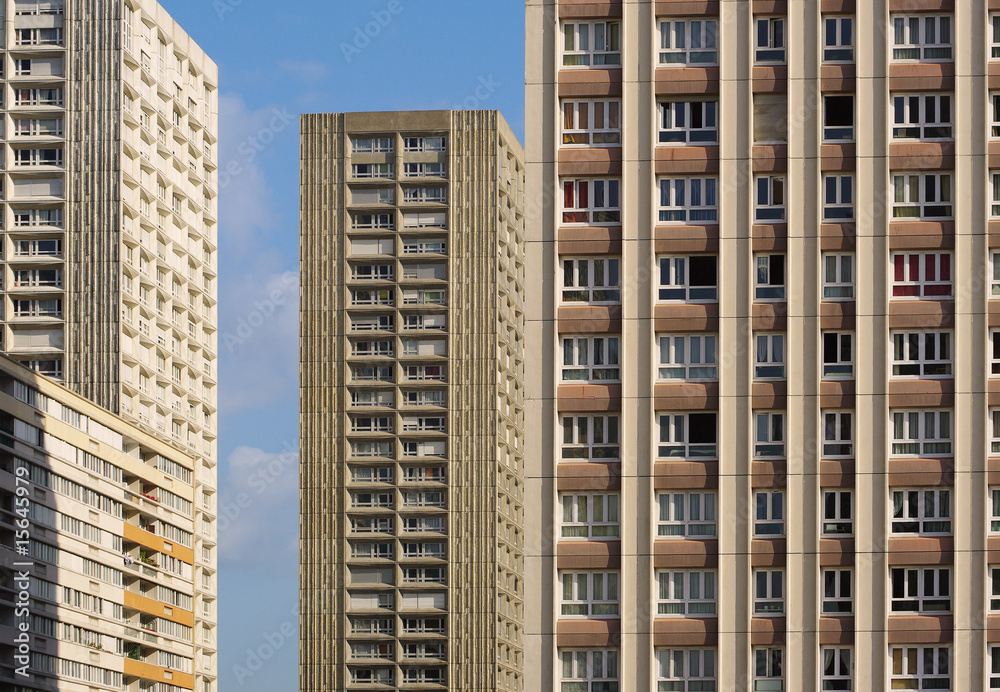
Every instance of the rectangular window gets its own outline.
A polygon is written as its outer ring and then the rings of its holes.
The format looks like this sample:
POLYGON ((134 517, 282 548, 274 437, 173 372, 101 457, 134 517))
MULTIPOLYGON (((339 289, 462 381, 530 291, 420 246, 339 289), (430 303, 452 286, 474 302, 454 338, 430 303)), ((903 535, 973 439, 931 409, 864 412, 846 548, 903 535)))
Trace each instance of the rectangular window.
POLYGON ((658 677, 657 690, 664 692, 668 691, 685 692, 711 692, 716 690, 716 649, 657 649, 656 654, 658 677))
POLYGON ((717 335, 660 335, 659 340, 660 363, 657 377, 661 380, 676 381, 710 381, 718 379, 717 360, 717 335))
POLYGON ((621 127, 620 110, 621 106, 619 101, 564 101, 562 105, 563 111, 563 145, 574 145, 597 146, 621 144, 621 127))
POLYGON ((562 341, 563 360, 562 381, 600 382, 605 381, 620 381, 619 337, 564 337, 562 341))
POLYGON ((780 648, 767 648, 755 647, 753 651, 754 659, 754 692, 784 692, 783 661, 784 650, 780 648))
POLYGON ((560 576, 562 587, 561 616, 577 616, 597 618, 619 616, 619 574, 612 572, 563 572, 560 576))
POLYGON ((718 63, 718 21, 713 19, 693 19, 689 20, 666 20, 659 22, 660 40, 659 63, 668 66, 713 65, 718 63))
POLYGON ((1000 14, 990 14, 990 26, 991 24, 990 38, 991 58, 995 60, 1000 58, 1000 14))
POLYGON ((894 690, 911 690, 915 691, 932 690, 951 690, 950 661, 950 648, 946 646, 891 646, 890 651, 890 688, 894 690))
POLYGON ((757 176, 756 181, 756 196, 755 219, 762 222, 773 221, 781 221, 785 220, 784 176, 757 176))
POLYGON ((367 230, 378 229, 383 229, 390 230, 394 229, 394 214, 351 214, 352 229, 363 229, 367 230))
POLYGON ((990 493, 990 533, 995 534, 1000 534, 1000 488, 994 487, 989 489, 990 493))
POLYGON ((853 17, 847 16, 829 16, 823 18, 824 28, 824 49, 823 60, 830 63, 854 61, 854 38, 853 17))
POLYGON ((756 265, 755 288, 755 301, 785 300, 785 255, 759 255, 755 257, 756 265))
POLYGON ((579 538, 595 540, 620 537, 619 498, 618 494, 578 494, 568 493, 561 496, 562 513, 561 534, 562 538, 579 538))
POLYGON ((853 411, 823 411, 824 435, 823 458, 848 458, 853 457, 853 411))
POLYGON ((854 296, 854 254, 823 253, 823 300, 852 300, 854 296))
POLYGON ((660 192, 659 221, 665 223, 713 223, 718 221, 717 179, 713 178, 674 178, 659 180, 660 192))
POLYGON ((447 151, 446 138, 441 136, 426 136, 424 137, 408 137, 404 138, 404 151, 410 153, 443 153, 447 151))
POLYGON ((619 656, 617 650, 559 650, 559 656, 561 663, 561 679, 560 692, 619 692, 619 656))
POLYGON ((785 19, 781 17, 761 17, 756 19, 756 40, 755 61, 759 63, 767 62, 778 63, 785 63, 785 19))
POLYGON ((619 419, 615 414, 606 416, 566 416, 562 417, 563 439, 561 457, 565 459, 596 460, 616 460, 620 458, 619 419))
POLYGON ((853 613, 853 577, 851 569, 823 569, 822 574, 823 589, 822 610, 823 615, 849 615, 853 613))
POLYGON ((659 142, 675 144, 714 144, 718 142, 718 103, 714 101, 678 101, 659 103, 659 142))
POLYGON ((892 509, 892 519, 891 528, 893 534, 932 535, 951 535, 952 527, 950 505, 950 489, 891 489, 892 509))
POLYGON ((1000 567, 990 567, 990 593, 989 612, 1000 612, 1000 567))
POLYGON ((564 42, 563 53, 563 66, 592 67, 616 67, 621 65, 621 25, 618 21, 610 22, 589 22, 565 23, 563 27, 564 42))
POLYGON ((854 689, 852 670, 853 650, 849 647, 822 647, 821 652, 821 688, 822 692, 833 691, 845 691, 850 692, 854 689))
POLYGON ((785 375, 785 338, 783 334, 775 333, 756 333, 754 338, 755 346, 755 362, 754 379, 783 379, 785 375))
POLYGON ((370 138, 354 138, 352 141, 352 149, 353 153, 392 153, 394 149, 394 139, 389 137, 379 138, 370 138))
POLYGON ((352 164, 352 177, 360 179, 390 179, 394 177, 393 164, 389 163, 384 163, 380 164, 352 164))
POLYGON ((660 493, 658 497, 659 511, 658 537, 695 538, 714 537, 716 533, 716 494, 709 492, 675 492, 673 493, 660 493))
POLYGON ((784 434, 784 412, 761 412, 755 414, 755 439, 754 456, 760 458, 783 457, 785 453, 784 434))
POLYGON ((447 177, 447 165, 443 162, 423 162, 419 163, 404 163, 404 177, 409 178, 432 177, 442 178, 447 177))
POLYGON ((754 615, 769 616, 784 614, 784 595, 783 591, 784 575, 783 570, 775 569, 759 569, 753 571, 754 595, 754 615))
POLYGON ((911 332, 905 333, 895 332, 890 335, 893 344, 892 367, 892 376, 897 377, 929 377, 952 376, 951 334, 947 332, 911 332))
POLYGON ((570 181, 563 181, 564 202, 563 223, 578 224, 594 223, 592 224, 606 223, 619 224, 621 220, 620 198, 619 193, 620 189, 619 180, 582 180, 570 181))
POLYGON ((403 188, 403 202, 420 204, 429 203, 446 203, 447 199, 447 188, 443 187, 420 187, 416 188, 403 188))
POLYGON ((672 615, 684 617, 716 616, 717 612, 716 573, 709 571, 662 571, 657 574, 659 590, 657 611, 659 615, 672 615))
POLYGON ((891 18, 894 33, 893 60, 900 61, 950 61, 952 57, 952 20, 950 16, 922 15, 896 15, 891 18))
POLYGON ((947 410, 927 410, 899 411, 890 411, 893 429, 892 456, 946 456, 952 454, 951 412, 947 410))
POLYGON ((823 137, 824 141, 845 142, 850 142, 854 140, 854 127, 855 123, 854 106, 854 95, 849 95, 838 94, 825 96, 823 100, 824 104, 824 122, 823 137))
POLYGON ((990 663, 989 682, 989 689, 1000 689, 1000 646, 992 645, 989 648, 990 663))
POLYGON ((843 536, 853 534, 853 490, 824 490, 822 494, 823 504, 823 519, 822 534, 830 536, 843 536))
POLYGON ((761 537, 784 536, 784 491, 777 491, 759 491, 754 493, 755 512, 754 535, 761 537))
POLYGON ((927 220, 947 219, 953 217, 952 198, 952 175, 947 173, 900 174, 894 172, 892 179, 894 196, 893 200, 892 215, 894 219, 927 220))
POLYGON ((688 413, 686 414, 663 414, 659 416, 660 435, 658 449, 659 458, 678 459, 717 459, 717 413, 688 413))
POLYGON ((937 614, 951 611, 951 572, 949 568, 892 567, 890 571, 891 593, 891 612, 898 613, 937 614))
POLYGON ((989 413, 990 447, 990 454, 995 456, 1000 454, 1000 409, 992 408, 989 413))
POLYGON ((893 139, 930 140, 952 139, 953 135, 952 122, 952 97, 948 94, 908 94, 891 96, 894 116, 893 139))
POLYGON ((897 253, 892 255, 892 294, 894 298, 906 297, 935 299, 952 295, 951 253, 897 253))
MULTIPOLYGON (((1000 93, 994 92, 990 94, 991 110, 990 108, 991 117, 991 127, 990 134, 993 139, 1000 138, 1000 93)), ((994 15, 994 22, 1000 19, 1000 15, 994 15)))
POLYGON ((854 175, 849 174, 845 175, 824 175, 824 205, 823 210, 824 220, 837 223, 853 219, 855 215, 853 192, 854 184, 854 175))
POLYGON ((713 255, 695 255, 683 257, 659 257, 660 286, 658 296, 659 301, 714 302, 718 299, 717 257, 713 255))
POLYGON ((563 259, 563 282, 562 301, 567 302, 590 303, 621 303, 621 293, 620 260, 616 258, 578 258, 574 259, 563 259))
POLYGON ((823 332, 823 378, 828 379, 848 379, 853 377, 853 332, 823 332))

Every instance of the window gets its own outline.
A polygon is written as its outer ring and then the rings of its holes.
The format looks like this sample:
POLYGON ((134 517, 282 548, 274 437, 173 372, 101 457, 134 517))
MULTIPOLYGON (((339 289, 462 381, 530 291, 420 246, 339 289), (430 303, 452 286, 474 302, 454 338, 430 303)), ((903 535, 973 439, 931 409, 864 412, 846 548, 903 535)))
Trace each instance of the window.
POLYGON ((683 257, 659 257, 660 285, 658 295, 659 301, 710 302, 718 300, 717 256, 713 255, 695 255, 683 257))
POLYGON ((698 144, 714 144, 718 142, 718 103, 714 101, 678 101, 659 103, 659 143, 698 144))
POLYGON ((892 255, 892 269, 893 273, 892 294, 894 298, 904 297, 929 298, 948 297, 952 295, 951 258, 950 253, 898 253, 892 255))
POLYGON ((352 149, 353 153, 392 153, 394 149, 393 142, 393 138, 386 137, 384 138, 354 138, 352 141, 352 149))
POLYGON ((403 188, 403 203, 416 203, 420 204, 429 203, 446 203, 447 199, 447 188, 443 187, 419 187, 415 188, 403 188))
POLYGON ((562 459, 589 459, 606 460, 619 459, 619 417, 614 415, 604 416, 563 416, 562 421, 563 430, 562 459))
POLYGON ((717 335, 664 335, 659 337, 660 364, 658 374, 659 380, 672 380, 689 381, 718 379, 717 360, 717 335))
POLYGON ((404 151, 411 153, 425 153, 430 152, 443 153, 447 151, 446 138, 441 136, 427 136, 425 137, 408 137, 404 138, 404 151))
POLYGON ((784 335, 777 333, 756 333, 755 338, 755 357, 756 361, 754 375, 755 379, 783 379, 785 375, 785 363, 784 359, 785 347, 784 335))
POLYGON ((754 588, 754 614, 763 616, 780 615, 784 613, 783 579, 784 575, 783 570, 760 569, 753 572, 754 588))
POLYGON ((788 141, 788 100, 786 94, 772 94, 762 93, 753 95, 753 144, 782 144, 788 141))
POLYGON ((674 615, 684 617, 715 616, 717 614, 716 573, 709 571, 662 571, 657 574, 659 589, 657 611, 659 615, 674 615))
POLYGON ((754 494, 755 510, 754 535, 763 537, 784 536, 784 492, 780 491, 759 491, 754 494))
POLYGON ((394 227, 394 214, 351 214, 352 229, 363 229, 367 230, 376 229, 381 229, 392 230, 394 227))
POLYGON ((559 655, 562 664, 560 692, 619 692, 619 659, 617 650, 560 650, 559 655))
POLYGON ((845 691, 850 692, 853 688, 852 669, 853 650, 849 647, 822 647, 821 652, 821 688, 822 692, 831 691, 845 691))
POLYGON ((855 215, 853 194, 854 176, 850 174, 846 175, 824 175, 824 205, 823 210, 824 220, 837 223, 853 219, 855 215))
POLYGON ((823 504, 823 519, 822 534, 833 536, 851 535, 853 531, 853 490, 824 490, 822 494, 823 504))
POLYGON ((573 573, 565 572, 560 575, 562 586, 561 616, 614 617, 619 615, 619 574, 612 572, 583 572, 573 573))
POLYGON ((892 567, 890 571, 891 589, 891 611, 895 613, 916 613, 921 614, 951 612, 951 572, 949 568, 892 567))
POLYGON ((600 382, 605 381, 620 381, 619 337, 566 337, 562 339, 563 358, 562 381, 600 382))
POLYGON ((393 178, 394 174, 393 169, 393 164, 387 163, 381 164, 352 164, 352 177, 360 179, 376 179, 393 178))
POLYGON ((823 589, 822 610, 823 615, 849 615, 853 613, 853 601, 852 597, 853 579, 852 571, 848 569, 823 569, 822 574, 823 589))
POLYGON ((854 95, 837 95, 824 96, 824 124, 823 137, 825 141, 844 141, 848 142, 854 140, 854 95))
POLYGON ((616 538, 620 536, 619 517, 619 496, 615 494, 576 494, 568 493, 561 496, 562 511, 562 538, 576 538, 593 539, 616 538))
POLYGON ((621 303, 621 293, 620 260, 616 258, 576 258, 578 259, 563 259, 563 282, 562 301, 567 302, 604 303, 621 303))
POLYGON ((712 691, 716 690, 716 649, 658 649, 656 653, 658 676, 658 690, 662 692, 669 691, 683 692, 712 691))
POLYGON ((823 458, 848 458, 853 456, 853 411, 823 411, 824 435, 823 458))
POLYGON ((658 497, 659 511, 658 536, 663 537, 692 538, 714 537, 716 533, 716 494, 709 492, 675 492, 673 493, 660 493, 658 497))
POLYGON ((994 487, 989 489, 990 495, 990 532, 994 534, 1000 533, 1000 488, 994 487))
POLYGON ((621 106, 619 101, 563 101, 563 145, 584 145, 588 146, 621 145, 621 129, 620 110, 621 106))
MULTIPOLYGON (((991 185, 991 197, 990 216, 994 218, 1000 217, 1000 172, 991 171, 990 175, 991 185)), ((994 277, 996 274, 996 270, 994 267, 994 277)))
POLYGON ((754 453, 756 457, 783 457, 785 452, 784 437, 784 414, 780 412, 762 412, 755 414, 755 442, 754 453))
POLYGON ((853 332, 823 332, 823 377, 827 379, 841 379, 853 377, 853 332))
POLYGON ((447 165, 443 162, 423 162, 419 163, 404 163, 404 177, 410 178, 417 177, 440 177, 442 178, 447 176, 447 165))
MULTIPOLYGON (((990 133, 992 138, 1000 138, 1000 93, 994 92, 990 94, 991 106, 991 129, 990 133)), ((1000 15, 994 15, 994 22, 996 26, 1000 15)), ((995 52, 1000 46, 994 48, 995 52)))
POLYGON ((951 534, 952 528, 950 506, 950 489, 928 488, 924 489, 891 489, 892 509, 892 534, 936 535, 951 534))
POLYGON ((853 254, 823 253, 823 300, 850 300, 854 298, 853 262, 854 258, 853 254))
POLYGON ((925 410, 903 411, 894 410, 890 412, 893 427, 892 456, 935 456, 950 455, 952 451, 951 430, 951 412, 947 410, 925 410))
POLYGON ((756 265, 755 290, 755 300, 761 301, 766 300, 785 300, 785 255, 758 255, 755 257, 756 265))
POLYGON ((894 219, 932 220, 936 219, 951 218, 953 213, 952 206, 951 175, 934 173, 916 174, 896 174, 892 175, 894 195, 892 215, 894 219))
POLYGON ((947 332, 914 332, 906 333, 894 332, 891 336, 893 346, 892 375, 896 377, 924 377, 947 376, 952 375, 951 334, 947 332))
POLYGON ((563 181, 564 195, 563 223, 620 223, 619 180, 576 180, 578 181, 563 181))
POLYGON ((673 178, 659 180, 660 194, 659 221, 665 223, 696 223, 709 222, 718 222, 717 180, 713 178, 673 178))
POLYGON ((660 435, 658 449, 659 458, 680 459, 704 459, 717 457, 717 415, 713 413, 689 413, 685 414, 664 414, 659 416, 660 435))
POLYGON ((718 20, 693 19, 691 20, 666 20, 660 22, 660 41, 659 64, 668 66, 709 65, 718 63, 718 20))
POLYGON ((621 66, 621 27, 619 22, 598 22, 565 23, 563 27, 564 39, 563 66, 587 66, 600 67, 621 66))
POLYGON ((893 138, 900 139, 931 140, 948 139, 953 138, 951 94, 909 94, 907 95, 892 95, 894 117, 893 138))
POLYGON ((754 692, 782 692, 784 688, 783 667, 783 656, 784 650, 780 648, 765 648, 755 647, 753 651, 754 657, 754 692))
POLYGON ((898 15, 891 18, 894 32, 893 60, 922 61, 945 61, 952 60, 951 16, 919 15, 898 15))
POLYGON ((935 690, 951 690, 950 663, 950 648, 946 646, 892 646, 890 650, 891 667, 890 676, 890 688, 894 690, 910 690, 914 691, 935 690))
POLYGON ((996 455, 1000 454, 1000 409, 993 408, 989 410, 990 440, 990 455, 996 455))
POLYGON ((1000 611, 1000 567, 990 567, 990 594, 989 611, 994 613, 1000 611))
POLYGON ((778 17, 762 17, 756 19, 756 41, 755 62, 785 62, 785 19, 778 17))
POLYGON ((854 62, 854 42, 853 17, 847 16, 830 16, 824 18, 824 49, 823 58, 824 62, 854 62))
POLYGON ((990 662, 989 685, 989 689, 995 689, 1000 688, 1000 646, 994 645, 990 645, 989 650, 990 662))
POLYGON ((757 176, 756 181, 757 194, 756 198, 755 217, 756 221, 783 221, 785 217, 784 176, 757 176))

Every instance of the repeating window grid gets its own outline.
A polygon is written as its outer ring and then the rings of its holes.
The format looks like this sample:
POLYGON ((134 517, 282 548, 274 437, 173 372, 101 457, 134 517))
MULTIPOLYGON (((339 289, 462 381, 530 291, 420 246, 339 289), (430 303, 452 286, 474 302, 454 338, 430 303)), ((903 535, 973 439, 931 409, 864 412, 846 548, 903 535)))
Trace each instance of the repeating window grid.
POLYGON ((829 142, 853 142, 855 137, 854 131, 855 115, 854 96, 850 95, 837 94, 823 97, 824 111, 824 117, 823 140, 829 142))
POLYGON ((608 223, 619 224, 621 219, 620 198, 620 181, 612 179, 601 179, 597 180, 563 180, 563 223, 572 224, 608 223))
POLYGON ((851 173, 844 175, 824 175, 824 205, 823 210, 824 220, 838 223, 853 220, 855 216, 854 197, 854 177, 851 173))
POLYGON ((562 508, 561 535, 562 539, 586 539, 591 540, 614 539, 620 537, 619 495, 615 494, 580 494, 568 493, 562 495, 561 502, 562 508))
POLYGON ((848 536, 853 534, 853 491, 845 489, 831 489, 822 491, 823 512, 822 536, 848 536))
POLYGON ((716 573, 711 571, 662 571, 657 573, 658 593, 658 614, 685 617, 709 617, 717 615, 716 573))
POLYGON ((711 691, 716 689, 716 660, 717 654, 715 649, 660 649, 656 651, 658 692, 686 692, 711 691))
POLYGON ((891 646, 890 651, 890 689, 922 691, 929 690, 951 690, 951 657, 950 646, 891 646))
POLYGON ((760 412, 755 414, 755 440, 754 455, 758 458, 768 458, 783 457, 785 453, 784 436, 784 423, 785 417, 783 412, 760 412))
POLYGON ((951 612, 951 568, 893 567, 890 571, 891 597, 891 612, 898 613, 937 614, 951 612))
POLYGON ((660 493, 658 498, 659 510, 659 520, 656 534, 662 538, 709 538, 717 535, 716 494, 709 492, 675 492, 671 493, 660 493))
POLYGON ((568 617, 607 618, 620 615, 619 597, 619 575, 614 572, 562 572, 560 576, 562 587, 561 616, 568 617))
POLYGON ((785 255, 755 255, 755 262, 756 270, 755 277, 755 301, 780 301, 785 299, 785 255))
POLYGON ((678 413, 659 415, 659 426, 660 432, 658 450, 659 458, 678 460, 683 459, 717 459, 717 413, 678 413))
POLYGON ((823 647, 820 652, 821 658, 821 688, 822 692, 831 691, 845 691, 850 692, 854 689, 853 684, 853 649, 849 647, 823 647))
POLYGON ((950 297, 952 293, 951 253, 894 253, 891 258, 892 286, 892 298, 923 298, 934 299, 950 297))
POLYGON ((895 94, 891 96, 893 112, 893 123, 892 138, 897 139, 908 139, 925 141, 948 140, 953 138, 952 96, 948 94, 895 94))
POLYGON ((893 173, 892 177, 893 193, 892 215, 894 219, 929 220, 949 219, 953 217, 952 198, 952 177, 950 173, 893 173))
POLYGON ((828 16, 823 18, 824 28, 824 46, 823 61, 829 63, 848 63, 854 61, 854 35, 853 16, 828 16))
POLYGON ((619 146, 621 142, 621 103, 617 101, 564 101, 562 105, 563 109, 563 134, 562 145, 567 146, 575 145, 590 146, 619 146))
POLYGON ((823 458, 852 458, 854 454, 853 441, 853 422, 854 416, 852 411, 822 411, 824 433, 823 458))
POLYGON ((765 222, 779 222, 785 220, 785 176, 768 175, 766 176, 757 176, 755 181, 756 193, 755 220, 765 222))
POLYGON ((660 200, 659 209, 659 222, 664 223, 693 224, 718 222, 717 180, 713 178, 666 178, 659 181, 660 200))
POLYGON ((701 145, 718 143, 718 101, 670 101, 659 103, 659 126, 658 141, 662 144, 694 144, 701 145))
POLYGON ((692 19, 690 20, 662 20, 659 25, 660 40, 659 53, 659 63, 666 66, 707 65, 718 64, 718 21, 713 19, 692 19))
POLYGON ((892 332, 890 336, 892 347, 892 376, 896 378, 907 377, 951 377, 952 371, 951 332, 892 332))
POLYGON ((755 518, 754 525, 754 535, 759 537, 770 538, 783 536, 785 527, 784 516, 784 491, 759 491, 754 493, 755 518))
POLYGON ((562 459, 596 460, 603 461, 620 459, 619 419, 616 415, 596 416, 566 416, 562 417, 563 439, 561 454, 562 459))
POLYGON ((990 525, 989 530, 992 535, 1000 534, 1000 487, 989 487, 990 501, 990 525))
POLYGON ((713 302, 718 301, 718 274, 717 270, 718 260, 715 255, 695 255, 683 257, 659 257, 660 286, 657 294, 660 301, 713 302))
POLYGON ((778 379, 785 379, 785 338, 783 334, 775 333, 757 333, 754 338, 755 350, 755 368, 754 377, 759 380, 778 379))
POLYGON ((756 40, 755 61, 759 63, 785 63, 785 19, 781 17, 757 17, 756 22, 756 40))
POLYGON ((605 21, 590 22, 564 23, 563 28, 564 43, 563 48, 563 67, 618 67, 621 63, 621 23, 616 21, 606 22, 605 21))
POLYGON ((621 303, 621 293, 620 258, 565 258, 563 262, 563 285, 562 298, 563 302, 581 302, 594 304, 605 303, 621 303))
POLYGON ((619 692, 619 655, 617 650, 560 650, 559 655, 561 663, 561 679, 560 692, 619 692))
POLYGON ((951 510, 951 489, 933 488, 914 488, 912 489, 892 489, 890 494, 892 503, 891 532, 898 535, 948 535, 952 533, 951 510))
POLYGON ((820 572, 823 586, 822 610, 823 616, 845 616, 853 614, 853 572, 849 569, 824 569, 820 572))
POLYGON ((989 611, 995 613, 1000 611, 1000 567, 991 567, 989 569, 989 581, 990 593, 989 611))
POLYGON ((893 48, 892 57, 894 61, 950 61, 952 57, 952 18, 948 16, 922 14, 920 15, 896 15, 891 17, 893 32, 893 48))
POLYGON ((562 342, 563 360, 562 381, 567 382, 577 381, 586 382, 611 382, 620 380, 620 366, 619 337, 605 336, 607 337, 563 337, 562 342))
POLYGON ((754 661, 754 692, 783 692, 785 688, 784 683, 784 670, 783 666, 784 652, 783 648, 769 647, 755 647, 753 651, 754 661))
POLYGON ((658 379, 662 381, 714 381, 718 379, 717 358, 717 335, 704 334, 696 335, 662 335, 658 338, 660 358, 658 373, 658 379))
POLYGON ((947 410, 915 410, 913 411, 891 411, 890 416, 893 432, 891 456, 947 456, 952 454, 952 429, 951 412, 947 410))

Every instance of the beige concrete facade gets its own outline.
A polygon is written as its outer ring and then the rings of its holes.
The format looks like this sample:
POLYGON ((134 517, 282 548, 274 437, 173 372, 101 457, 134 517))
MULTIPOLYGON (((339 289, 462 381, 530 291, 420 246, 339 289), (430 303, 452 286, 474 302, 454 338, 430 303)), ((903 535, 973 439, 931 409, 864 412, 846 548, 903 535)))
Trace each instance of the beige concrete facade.
POLYGON ((539 355, 526 361, 527 411, 526 682, 541 691, 989 689, 1000 684, 1000 558, 997 552, 1000 471, 1000 353, 996 219, 1000 219, 1000 178, 994 179, 1000 106, 1000 4, 983 0, 886 0, 622 1, 528 0, 526 66, 528 253, 527 341, 539 355))
POLYGON ((355 689, 444 690, 524 690, 523 667, 524 295, 523 150, 497 111, 431 112, 306 115, 301 121, 300 690, 312 692, 355 689))

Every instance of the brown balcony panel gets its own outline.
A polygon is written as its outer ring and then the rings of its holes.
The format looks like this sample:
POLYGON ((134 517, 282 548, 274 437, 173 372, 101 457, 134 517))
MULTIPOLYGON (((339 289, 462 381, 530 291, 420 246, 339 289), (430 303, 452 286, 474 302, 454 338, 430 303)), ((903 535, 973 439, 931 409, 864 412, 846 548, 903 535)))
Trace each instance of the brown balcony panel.
POLYGON ((752 148, 752 168, 755 173, 763 173, 786 172, 787 168, 788 146, 783 144, 778 145, 754 145, 752 148))
POLYGON ((889 304, 889 328, 893 330, 901 329, 944 328, 954 327, 954 301, 913 300, 891 300, 889 304))
POLYGON ((954 0, 889 0, 889 12, 953 12, 955 8, 954 0))
POLYGON ((824 538, 820 540, 820 547, 819 562, 821 567, 845 567, 853 565, 855 560, 855 543, 853 538, 842 538, 838 539, 824 538))
POLYGON ((754 303, 752 306, 752 327, 754 331, 777 331, 782 332, 787 330, 787 303, 781 302, 775 303, 754 303))
POLYGON ((654 385, 654 407, 656 411, 717 411, 719 407, 719 386, 718 382, 698 383, 680 382, 676 383, 658 383, 654 385))
POLYGON ((783 15, 788 13, 788 0, 753 0, 752 5, 752 14, 762 14, 783 15))
POLYGON ((953 142, 892 142, 889 147, 889 166, 892 171, 930 170, 953 170, 955 166, 955 146, 953 142))
POLYGON ((655 86, 656 96, 705 95, 719 94, 719 67, 658 67, 655 71, 655 86))
POLYGON ((605 0, 601 2, 595 2, 591 0, 559 0, 559 17, 563 19, 584 18, 622 18, 622 0, 605 0))
MULTIPOLYGON (((987 627, 986 638, 988 643, 993 644, 1000 643, 1000 615, 987 615, 987 627)), ((1000 0, 991 0, 991 2, 995 1, 1000 2, 1000 0)))
POLYGON ((990 300, 988 303, 988 319, 989 327, 994 328, 1000 327, 1000 301, 990 300))
POLYGON ((941 459, 890 459, 888 463, 889 481, 890 487, 925 487, 943 485, 952 485, 954 481, 954 463, 952 458, 943 458, 941 459))
POLYGON ((621 636, 621 621, 617 619, 600 620, 596 619, 559 619, 556 624, 557 640, 557 646, 561 648, 614 648, 620 646, 621 636))
POLYGON ((773 382, 754 382, 752 385, 752 408, 755 410, 782 410, 786 408, 787 402, 787 381, 775 381, 773 382))
POLYGON ((824 14, 849 14, 856 12, 856 0, 821 0, 821 12, 824 14))
POLYGON ((854 617, 821 617, 819 621, 819 630, 818 635, 820 645, 850 645, 854 643, 854 617))
POLYGON ((566 256, 585 255, 621 255, 622 231, 621 227, 564 227, 559 229, 558 234, 559 243, 558 248, 560 255, 566 256))
POLYGON ((720 229, 718 225, 672 225, 668 226, 655 226, 654 231, 654 251, 658 254, 683 253, 718 253, 720 244, 720 229))
POLYGON ((719 146, 670 146, 659 146, 655 148, 655 170, 658 175, 681 174, 716 173, 719 171, 719 146))
POLYGON ((558 326, 560 334, 600 334, 605 333, 620 334, 622 325, 621 320, 621 305, 605 306, 564 305, 558 308, 558 326))
POLYGON ((559 71, 558 77, 559 83, 558 88, 560 98, 575 97, 591 97, 622 96, 622 69, 564 69, 559 71))
POLYGON ((773 461, 753 461, 751 464, 751 485, 753 489, 764 488, 784 488, 787 484, 787 462, 783 460, 777 460, 773 461))
POLYGON ((782 222, 770 224, 758 223, 753 224, 751 230, 751 243, 753 252, 767 252, 772 251, 779 252, 783 252, 787 250, 787 234, 788 232, 787 223, 782 222))
POLYGON ((987 539, 987 562, 991 565, 996 565, 1000 564, 1000 536, 989 536, 987 539))
POLYGON ((954 222, 948 221, 937 222, 929 221, 899 221, 889 223, 889 245, 891 250, 925 250, 950 249, 954 247, 955 226, 954 222))
POLYGON ((761 646, 780 645, 784 643, 785 638, 786 622, 784 617, 753 617, 751 621, 751 644, 754 646, 761 646))
POLYGON ((700 462, 694 461, 662 461, 654 463, 654 475, 653 482, 655 490, 686 490, 714 489, 718 487, 718 476, 719 466, 717 461, 700 462))
POLYGON ((655 331, 661 333, 692 332, 706 331, 711 332, 717 332, 719 327, 719 307, 717 303, 705 303, 703 304, 681 304, 659 305, 654 306, 655 331))
POLYGON ((618 147, 595 148, 565 148, 559 150, 559 175, 565 177, 590 176, 607 176, 620 177, 622 173, 622 149, 618 147))
POLYGON ((754 66, 752 69, 752 85, 754 94, 778 93, 787 93, 787 66, 783 65, 777 65, 775 66, 754 66))
POLYGON ((621 563, 621 541, 560 541, 557 545, 557 569, 562 570, 577 570, 602 569, 619 570, 621 563))
POLYGON ((955 79, 955 68, 953 62, 945 63, 889 63, 889 92, 926 91, 954 91, 955 79))
POLYGON ((853 251, 856 247, 856 226, 852 223, 822 223, 820 229, 820 242, 822 251, 836 251, 840 250, 849 251, 853 251))
POLYGON ((952 642, 954 625, 953 616, 948 615, 936 616, 901 616, 890 614, 888 621, 888 640, 890 645, 927 644, 940 644, 952 642))
POLYGON ((654 544, 653 559, 654 569, 683 569, 714 568, 718 567, 718 540, 655 540, 654 544))
POLYGON ((996 485, 1000 485, 1000 457, 991 454, 991 458, 987 459, 987 471, 988 485, 992 486, 996 485))
POLYGON ((988 88, 991 90, 996 90, 1000 89, 1000 62, 992 61, 988 63, 987 70, 987 78, 988 88))
POLYGON ((952 537, 890 537, 888 541, 889 550, 888 559, 889 566, 923 566, 950 565, 954 563, 954 541, 952 537))
POLYGON ((856 68, 854 64, 821 65, 821 91, 824 93, 850 93, 856 91, 856 68))
POLYGON ((853 143, 845 143, 841 144, 821 144, 821 170, 824 172, 848 172, 856 170, 856 145, 853 143))
MULTIPOLYGON (((1000 379, 992 378, 988 380, 987 386, 988 406, 993 407, 1000 407, 1000 379)), ((991 318, 994 312, 991 309, 991 318)), ((998 311, 1000 311, 1000 305, 998 305, 998 311)), ((1000 477, 998 477, 998 483, 1000 483, 1000 477)))
POLYGON ((683 619, 679 618, 656 618, 653 622, 653 646, 658 647, 713 647, 718 645, 718 618, 683 619))
POLYGON ((751 566, 755 568, 778 567, 784 567, 786 556, 786 541, 783 539, 753 539, 751 546, 751 566))
POLYGON ((615 490, 621 488, 621 469, 619 463, 579 462, 569 463, 561 462, 557 464, 558 484, 558 490, 565 492, 575 492, 615 490))
POLYGON ((719 15, 719 0, 656 0, 655 5, 657 17, 664 17, 693 16, 702 17, 708 15, 719 15))
POLYGON ((988 10, 993 11, 1000 11, 1000 0, 988 0, 988 10))
POLYGON ((888 401, 890 408, 952 407, 954 403, 954 379, 941 379, 890 380, 888 384, 888 401))
MULTIPOLYGON (((988 245, 990 249, 1000 248, 1000 221, 988 221, 988 245)), ((1000 168, 1000 161, 998 161, 997 167, 1000 168)), ((993 164, 991 164, 990 168, 993 168, 993 164)))
POLYGON ((855 464, 854 460, 821 460, 819 463, 820 483, 823 488, 852 488, 855 483, 855 464))
POLYGON ((621 411, 621 385, 577 384, 564 384, 558 386, 558 409, 560 413, 621 411))
POLYGON ((825 380, 820 382, 820 396, 822 409, 854 409, 856 384, 854 380, 825 380))

